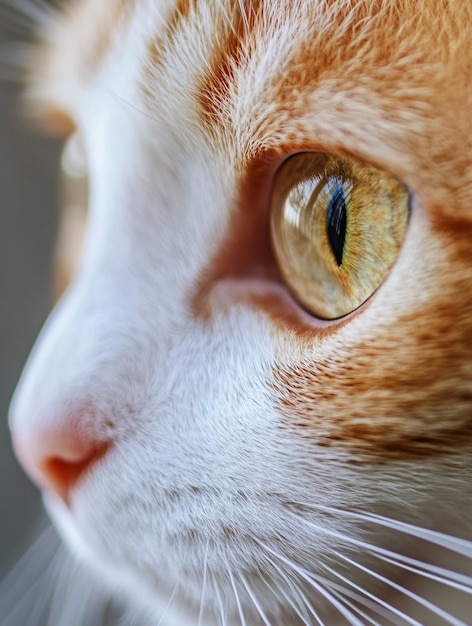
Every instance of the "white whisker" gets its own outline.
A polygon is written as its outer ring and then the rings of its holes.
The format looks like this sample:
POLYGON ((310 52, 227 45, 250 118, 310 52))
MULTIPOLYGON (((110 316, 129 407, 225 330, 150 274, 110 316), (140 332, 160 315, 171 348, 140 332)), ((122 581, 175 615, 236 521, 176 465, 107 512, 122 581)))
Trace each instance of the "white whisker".
POLYGON ((157 622, 157 626, 161 626, 164 621, 166 615, 173 601, 180 583, 177 582, 173 589, 173 590, 167 603, 162 613, 158 623, 157 622))
POLYGON ((10 82, 21 83, 25 76, 27 69, 30 65, 33 53, 32 46, 16 41, 0 47, 0 79, 5 82, 10 82))
POLYGON ((133 607, 132 609, 130 608, 126 611, 119 623, 119 626, 140 626, 141 622, 142 614, 141 610, 140 612, 137 607, 133 607))
MULTIPOLYGON (((300 596, 303 602, 308 610, 315 619, 318 622, 319 626, 325 626, 321 618, 312 606, 302 591, 297 588, 296 591, 300 596)), ((288 585, 290 585, 290 580, 287 573, 283 572, 282 568, 275 563, 275 562, 270 556, 266 555, 265 557, 274 568, 278 571, 280 575, 286 579, 288 585)), ((292 589, 295 587, 294 583, 291 583, 292 589)))
POLYGON ((468 558, 472 558, 472 541, 464 539, 404 522, 376 514, 347 511, 323 505, 298 503, 305 507, 314 510, 318 510, 353 518, 357 520, 373 523, 395 530, 434 544, 468 558))
MULTIPOLYGON (((294 612, 300 619, 305 626, 312 626, 312 623, 308 615, 304 606, 303 605, 304 613, 303 615, 301 608, 296 604, 295 600, 290 597, 287 591, 280 587, 276 589, 266 580, 262 579, 264 583, 269 589, 277 599, 280 593, 285 599, 294 612)), ((292 591, 293 594, 293 588, 292 591)))
POLYGON ((294 514, 298 519, 322 532, 327 535, 338 539, 342 542, 361 548, 381 559, 403 569, 414 572, 416 574, 435 581, 468 594, 472 594, 472 577, 406 556, 339 532, 334 531, 330 529, 321 528, 317 525, 294 514))
POLYGON ((466 626, 468 625, 424 598, 382 575, 338 552, 334 552, 338 557, 367 573, 403 594, 409 597, 440 617, 453 626, 466 626))
POLYGON ((353 626, 364 626, 352 612, 348 609, 322 585, 316 579, 316 575, 305 571, 305 570, 276 552, 269 547, 256 540, 264 549, 268 551, 295 571, 302 578, 307 582, 325 598, 330 604, 336 608, 341 615, 353 626))
MULTIPOLYGON (((74 604, 73 599, 68 597, 68 593, 70 582, 70 569, 71 565, 69 561, 63 561, 57 569, 56 577, 56 582, 54 587, 48 619, 47 626, 55 626, 56 624, 65 623, 64 620, 68 618, 74 619, 69 602, 74 604)), ((82 588, 80 596, 87 595, 82 588)))
MULTIPOLYGON (((300 593, 293 582, 289 578, 288 574, 278 567, 276 563, 270 561, 272 566, 276 568, 281 576, 283 581, 290 589, 293 595, 293 600, 281 585, 278 589, 274 589, 270 583, 266 580, 262 579, 264 583, 277 598, 279 594, 282 594, 286 601, 296 614, 306 626, 312 626, 313 623, 306 609, 304 602, 309 603, 307 598, 302 598, 300 593), (298 596, 298 607, 295 600, 298 596)), ((322 623, 321 626, 325 626, 322 623)))
POLYGON ((305 605, 307 609, 310 613, 316 620, 319 624, 321 626, 326 626, 326 624, 315 610, 312 604, 306 596, 306 595, 301 589, 297 589, 297 591, 305 605))
POLYGON ((472 558, 472 542, 467 540, 443 533, 423 528, 407 523, 390 519, 379 515, 372 514, 361 516, 367 521, 373 521, 390 529, 399 531, 429 542, 467 557, 472 558))
POLYGON ((90 577, 88 573, 70 557, 63 560, 59 569, 54 578, 54 591, 51 604, 51 610, 49 614, 48 626, 55 626, 65 624, 69 626, 79 626, 97 621, 103 615, 108 598, 101 589, 97 588, 96 579, 90 577))
POLYGON ((248 594, 252 601, 256 609, 262 620, 266 626, 272 626, 271 622, 268 619, 254 594, 250 588, 243 575, 239 573, 239 577, 248 594))
POLYGON ((198 622, 197 621, 198 626, 201 626, 203 614, 205 598, 207 575, 208 556, 209 548, 209 538, 207 541, 204 560, 203 577, 199 611, 198 622))
POLYGON ((341 600, 352 610, 354 611, 361 617, 373 626, 385 626, 381 624, 371 616, 370 616, 362 610, 355 604, 347 599, 344 594, 337 590, 331 585, 330 586, 331 591, 341 600))
POLYGON ((63 549, 56 534, 51 527, 47 527, 38 537, 14 567, 0 583, 0 623, 5 626, 10 624, 15 626, 26 621, 24 615, 38 615, 38 624, 47 613, 51 600, 54 575, 58 570, 63 554, 63 549))
POLYGON ((458 590, 470 595, 472 594, 472 578, 468 576, 437 566, 414 559, 403 555, 392 553, 391 557, 384 555, 389 551, 378 548, 374 548, 375 555, 380 559, 403 569, 458 590))
POLYGON ((345 604, 336 597, 329 591, 323 585, 319 580, 315 579, 314 575, 309 575, 305 572, 305 576, 301 575, 308 582, 322 595, 327 599, 330 604, 334 606, 341 615, 353 626, 364 626, 358 619, 355 614, 346 607, 345 604))
POLYGON ((3 603, 12 589, 18 588, 20 584, 23 591, 25 586, 29 586, 38 580, 45 567, 50 567, 54 557, 63 549, 56 534, 51 526, 47 526, 38 536, 33 543, 4 578, 0 581, 0 601, 3 603))
POLYGON ((15 626, 24 622, 24 618, 25 614, 42 616, 47 613, 47 609, 50 602, 50 594, 45 592, 43 582, 41 579, 32 584, 29 589, 25 591, 21 598, 6 612, 0 609, 0 624, 3 626, 15 626))
POLYGON ((239 595, 236 586, 232 573, 228 565, 228 572, 232 586, 235 598, 239 616, 240 620, 241 626, 246 626, 246 623, 242 609, 242 608, 239 595))
POLYGON ((99 85, 101 91, 109 96, 116 102, 120 103, 125 108, 139 115, 144 117, 155 124, 167 129, 172 129, 171 125, 164 120, 154 116, 148 112, 139 107, 134 104, 111 89, 99 85))
POLYGON ((223 603, 220 590, 219 585, 216 579, 214 579, 213 582, 217 599, 218 606, 221 619, 221 625, 223 626, 227 626, 227 621, 226 606, 223 605, 223 603))
POLYGON ((2 21, 8 25, 9 32, 20 32, 22 36, 29 35, 37 27, 37 23, 27 16, 17 11, 14 7, 9 4, 2 4, 0 6, 2 21))
POLYGON ((350 597, 383 617, 392 621, 392 615, 400 617, 412 626, 424 626, 416 620, 409 616, 399 609, 382 599, 376 596, 354 582, 328 566, 324 567, 335 576, 360 593, 360 595, 345 588, 337 584, 333 581, 328 581, 329 586, 350 597))
POLYGON ((32 0, 3 0, 3 6, 12 10, 20 17, 27 20, 29 26, 45 26, 49 25, 56 15, 56 11, 49 5, 47 3, 39 2, 32 0))

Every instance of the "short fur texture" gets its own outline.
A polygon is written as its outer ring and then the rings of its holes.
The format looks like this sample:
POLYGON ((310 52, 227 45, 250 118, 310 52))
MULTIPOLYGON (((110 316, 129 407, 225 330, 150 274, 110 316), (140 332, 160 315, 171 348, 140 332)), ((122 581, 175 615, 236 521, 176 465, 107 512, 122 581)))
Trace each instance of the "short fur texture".
POLYGON ((54 121, 68 119, 84 140, 89 167, 90 215, 82 261, 72 284, 44 329, 13 402, 11 420, 17 450, 32 477, 46 489, 47 506, 69 544, 108 581, 152 614, 149 623, 224 625, 373 624, 468 624, 472 613, 471 597, 445 580, 470 588, 472 419, 472 6, 469 1, 395 0, 116 0, 72 2, 51 30, 30 91, 43 115, 54 121), (393 173, 409 187, 412 200, 408 234, 392 272, 371 299, 348 318, 326 324, 303 312, 282 282, 270 246, 268 225, 272 180, 280 164, 293 153, 315 151, 356 158, 393 173), (434 585, 412 568, 442 579, 434 585))

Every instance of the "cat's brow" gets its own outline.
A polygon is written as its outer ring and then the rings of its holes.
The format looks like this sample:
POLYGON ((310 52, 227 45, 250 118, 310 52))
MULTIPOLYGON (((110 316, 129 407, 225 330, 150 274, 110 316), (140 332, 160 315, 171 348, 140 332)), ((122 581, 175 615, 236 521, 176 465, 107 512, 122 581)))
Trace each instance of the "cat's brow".
MULTIPOLYGON (((205 62, 192 64, 192 79, 198 82, 184 96, 194 98, 193 104, 209 137, 228 135, 238 128, 234 151, 244 168, 247 160, 269 149, 291 152, 318 148, 342 151, 390 170, 410 185, 423 188, 436 202, 440 193, 457 195, 472 185, 468 163, 470 135, 462 130, 470 124, 469 109, 472 93, 463 68, 470 68, 471 46, 465 30, 459 26, 472 18, 472 9, 467 2, 449 6, 440 24, 436 18, 435 2, 424 0, 421 7, 403 0, 396 3, 352 1, 312 2, 220 0, 214 4, 185 0, 178 0, 171 9, 165 24, 150 40, 147 67, 155 73, 159 67, 159 93, 178 67, 186 67, 196 57, 205 57, 205 62), (419 179, 416 184, 410 180, 411 172, 419 179)), ((150 108, 155 106, 153 88, 144 80, 143 86, 150 108)))

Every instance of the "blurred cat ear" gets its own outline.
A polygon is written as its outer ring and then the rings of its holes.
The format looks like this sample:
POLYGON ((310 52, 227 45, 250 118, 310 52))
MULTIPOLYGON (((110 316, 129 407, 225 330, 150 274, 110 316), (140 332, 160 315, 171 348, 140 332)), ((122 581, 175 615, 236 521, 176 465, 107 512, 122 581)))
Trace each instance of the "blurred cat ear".
POLYGON ((88 213, 88 197, 89 193, 88 176, 88 165, 85 147, 79 132, 75 132, 66 143, 61 160, 61 206, 58 233, 54 256, 54 297, 57 301, 76 275, 80 263, 88 213))

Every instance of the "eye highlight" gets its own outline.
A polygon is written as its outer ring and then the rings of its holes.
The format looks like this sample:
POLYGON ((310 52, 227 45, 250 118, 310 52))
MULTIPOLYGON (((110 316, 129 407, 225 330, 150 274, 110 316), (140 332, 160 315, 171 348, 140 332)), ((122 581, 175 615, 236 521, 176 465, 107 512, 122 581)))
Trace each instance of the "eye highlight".
POLYGON ((317 317, 325 319, 336 319, 351 313, 368 299, 381 284, 395 261, 406 233, 409 211, 409 195, 406 187, 390 174, 355 160, 340 158, 322 153, 302 153, 289 158, 279 169, 276 175, 271 206, 271 232, 273 249, 282 275, 288 287, 301 304, 317 317))

